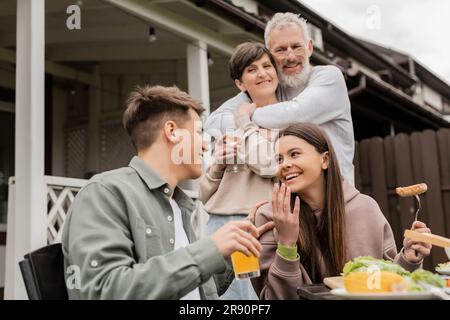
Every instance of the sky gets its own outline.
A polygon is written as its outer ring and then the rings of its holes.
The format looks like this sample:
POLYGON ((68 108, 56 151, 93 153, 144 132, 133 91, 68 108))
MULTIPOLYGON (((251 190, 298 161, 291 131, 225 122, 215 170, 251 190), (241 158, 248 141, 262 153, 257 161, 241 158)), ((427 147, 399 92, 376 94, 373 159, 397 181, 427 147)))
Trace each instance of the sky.
POLYGON ((450 85, 450 0, 299 0, 304 4, 348 34, 409 54, 423 65, 450 85))

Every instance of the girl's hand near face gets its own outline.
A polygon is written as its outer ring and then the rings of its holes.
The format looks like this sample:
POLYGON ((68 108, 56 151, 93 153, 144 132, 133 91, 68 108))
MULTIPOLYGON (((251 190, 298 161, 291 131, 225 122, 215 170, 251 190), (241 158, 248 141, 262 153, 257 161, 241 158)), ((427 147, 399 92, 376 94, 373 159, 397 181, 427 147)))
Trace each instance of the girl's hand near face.
POLYGON ((291 190, 283 184, 279 187, 278 184, 274 186, 272 198, 273 218, 274 218, 275 226, 278 232, 278 242, 285 246, 292 246, 296 244, 299 233, 299 223, 300 201, 299 196, 296 197, 293 211, 291 213, 291 207, 290 203, 291 199, 291 190))

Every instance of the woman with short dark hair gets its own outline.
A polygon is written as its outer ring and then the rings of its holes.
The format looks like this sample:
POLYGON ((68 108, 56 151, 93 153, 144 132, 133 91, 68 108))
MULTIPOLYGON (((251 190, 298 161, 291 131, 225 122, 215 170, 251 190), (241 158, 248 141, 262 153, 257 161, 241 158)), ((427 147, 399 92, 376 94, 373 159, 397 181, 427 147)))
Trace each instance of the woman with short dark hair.
MULTIPOLYGON (((273 143, 267 130, 261 129, 252 122, 246 112, 239 110, 231 120, 235 125, 234 129, 240 132, 238 139, 229 141, 230 136, 226 133, 215 142, 214 161, 201 179, 199 190, 199 198, 205 205, 205 209, 210 215, 208 223, 208 233, 213 232, 230 220, 245 219, 255 204, 264 200, 270 200, 275 168, 273 153, 273 143), (238 173, 231 170, 233 164, 225 164, 233 157, 239 157, 238 173)), ((269 51, 261 43, 247 42, 238 46, 229 61, 230 76, 241 91, 246 93, 253 103, 243 106, 243 108, 257 108, 277 102, 276 92, 278 81, 274 60, 269 51)), ((221 299, 258 299, 250 283, 248 280, 234 280, 221 299)))

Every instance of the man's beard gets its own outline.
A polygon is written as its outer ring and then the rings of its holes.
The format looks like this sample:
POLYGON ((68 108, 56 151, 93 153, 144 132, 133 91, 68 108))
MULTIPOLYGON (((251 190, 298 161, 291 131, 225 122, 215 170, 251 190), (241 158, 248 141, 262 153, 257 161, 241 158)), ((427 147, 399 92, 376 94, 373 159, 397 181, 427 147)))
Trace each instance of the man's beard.
POLYGON ((285 75, 282 71, 282 69, 278 69, 278 75, 281 85, 288 87, 302 87, 306 86, 307 82, 308 82, 310 73, 312 68, 309 62, 309 60, 306 60, 301 71, 299 73, 291 75, 285 75))

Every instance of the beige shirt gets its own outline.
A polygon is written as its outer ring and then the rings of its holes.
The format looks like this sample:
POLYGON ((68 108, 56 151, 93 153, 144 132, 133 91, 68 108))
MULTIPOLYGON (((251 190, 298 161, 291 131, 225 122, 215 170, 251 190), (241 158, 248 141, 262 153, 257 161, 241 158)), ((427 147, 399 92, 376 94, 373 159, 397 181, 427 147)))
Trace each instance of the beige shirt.
POLYGON ((220 170, 214 165, 210 166, 200 180, 199 191, 199 198, 205 205, 205 209, 209 214, 229 215, 240 214, 247 215, 254 206, 259 202, 263 200, 270 200, 273 186, 276 169, 274 154, 274 142, 267 139, 264 135, 260 134, 258 126, 253 123, 248 116, 236 117, 236 122, 237 128, 241 130, 243 134, 239 148, 240 159, 239 172, 235 173, 224 170, 220 170))
MULTIPOLYGON (((398 254, 391 227, 381 211, 376 201, 370 197, 361 193, 344 181, 343 186, 345 205, 345 224, 346 230, 345 238, 347 257, 347 261, 359 256, 371 256, 375 258, 381 258, 395 262, 407 270, 412 271, 420 267, 421 263, 411 263, 406 260, 402 252, 398 254)), ((278 231, 274 229, 262 235, 260 241, 263 247, 260 258, 261 277, 252 279, 253 286, 261 299, 298 299, 297 288, 302 285, 311 283, 311 279, 302 264, 303 256, 296 260, 286 260, 277 253, 278 231)), ((255 223, 257 227, 273 219, 271 204, 267 204, 258 210, 255 223)), ((321 258, 321 277, 332 276, 325 273, 325 261, 321 258)))

